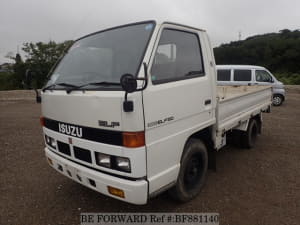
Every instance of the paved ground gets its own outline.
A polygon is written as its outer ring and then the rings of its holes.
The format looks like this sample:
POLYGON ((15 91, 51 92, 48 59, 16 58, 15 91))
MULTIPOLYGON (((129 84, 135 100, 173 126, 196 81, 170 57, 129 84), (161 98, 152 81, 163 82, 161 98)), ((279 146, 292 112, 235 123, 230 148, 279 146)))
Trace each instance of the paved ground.
POLYGON ((207 183, 202 192, 196 199, 185 204, 179 204, 173 201, 165 194, 159 196, 144 206, 136 206, 125 203, 103 196, 68 179, 59 174, 47 165, 44 157, 41 130, 39 124, 40 106, 32 100, 33 95, 22 92, 0 92, 0 151, 1 155, 0 170, 0 225, 24 225, 31 224, 42 225, 47 224, 62 225, 79 224, 79 216, 81 212, 201 212, 216 212, 220 213, 221 224, 266 225, 286 224, 291 225, 300 225, 300 87, 288 87, 288 100, 280 107, 273 107, 272 114, 265 114, 263 132, 255 148, 251 150, 244 150, 229 146, 217 154, 218 172, 209 171, 207 183), (25 100, 21 100, 23 95, 25 100))

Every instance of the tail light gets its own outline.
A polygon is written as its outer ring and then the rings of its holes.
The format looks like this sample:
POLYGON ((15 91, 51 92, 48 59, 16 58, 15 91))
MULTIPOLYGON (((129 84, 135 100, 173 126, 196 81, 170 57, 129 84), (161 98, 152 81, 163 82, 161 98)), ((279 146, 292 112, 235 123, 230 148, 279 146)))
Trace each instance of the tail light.
POLYGON ((42 127, 45 126, 45 118, 44 117, 40 117, 40 124, 42 127))

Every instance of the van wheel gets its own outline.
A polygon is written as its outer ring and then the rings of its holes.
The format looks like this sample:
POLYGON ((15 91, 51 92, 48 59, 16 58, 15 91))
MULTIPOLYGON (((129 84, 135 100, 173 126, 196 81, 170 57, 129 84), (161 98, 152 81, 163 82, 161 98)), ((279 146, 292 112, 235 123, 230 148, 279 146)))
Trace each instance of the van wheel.
POLYGON ((251 119, 250 121, 246 132, 242 132, 241 139, 241 141, 242 147, 246 148, 250 148, 249 149, 254 147, 256 142, 257 137, 259 130, 257 122, 255 119, 251 119))
POLYGON ((273 106, 280 106, 283 102, 283 97, 281 95, 275 94, 273 97, 273 101, 272 99, 273 106))
POLYGON ((169 190, 169 194, 175 199, 181 202, 186 202, 192 199, 197 196, 203 186, 205 182, 206 175, 208 166, 208 155, 207 150, 205 146, 202 141, 197 139, 191 138, 186 144, 184 149, 183 154, 181 161, 181 165, 178 177, 176 184, 173 188, 169 190))

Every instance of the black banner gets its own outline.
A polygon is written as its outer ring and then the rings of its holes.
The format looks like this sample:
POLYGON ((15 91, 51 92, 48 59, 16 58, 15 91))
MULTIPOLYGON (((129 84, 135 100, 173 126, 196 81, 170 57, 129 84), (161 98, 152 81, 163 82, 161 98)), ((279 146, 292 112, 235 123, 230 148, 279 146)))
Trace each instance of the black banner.
POLYGON ((76 125, 62 122, 46 118, 45 119, 45 127, 52 130, 66 135, 75 137, 89 140, 102 143, 109 144, 113 145, 122 146, 122 132, 120 131, 113 131, 94 128, 76 125))

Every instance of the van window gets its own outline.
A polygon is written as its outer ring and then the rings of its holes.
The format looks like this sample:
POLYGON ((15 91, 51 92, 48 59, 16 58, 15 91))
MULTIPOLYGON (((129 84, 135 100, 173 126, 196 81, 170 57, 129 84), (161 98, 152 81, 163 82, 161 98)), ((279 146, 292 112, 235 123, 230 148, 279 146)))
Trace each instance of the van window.
POLYGON ((220 81, 230 81, 230 78, 231 70, 217 70, 217 80, 220 81))
POLYGON ((257 70, 255 71, 256 81, 261 82, 272 82, 272 78, 268 72, 264 70, 257 70))
POLYGON ((156 84, 179 80, 184 79, 194 78, 195 77, 204 76, 204 71, 200 45, 198 37, 196 34, 188 32, 180 31, 172 29, 164 29, 161 36, 155 56, 151 70, 151 75, 152 83, 156 84))
POLYGON ((238 69, 234 70, 234 81, 251 81, 251 70, 245 70, 238 69))

